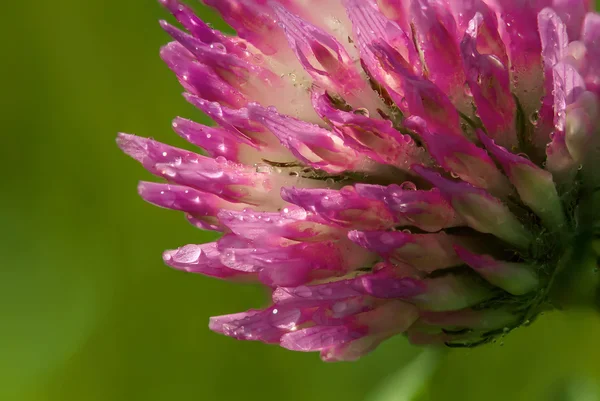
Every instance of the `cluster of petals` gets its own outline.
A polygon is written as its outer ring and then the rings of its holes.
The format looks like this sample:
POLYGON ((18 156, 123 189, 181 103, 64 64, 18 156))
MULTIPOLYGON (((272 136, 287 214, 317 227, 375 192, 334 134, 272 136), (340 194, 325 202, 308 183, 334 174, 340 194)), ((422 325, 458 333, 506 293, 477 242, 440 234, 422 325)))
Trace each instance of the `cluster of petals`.
POLYGON ((119 134, 119 147, 166 183, 141 182, 138 189, 143 199, 158 206, 181 211, 194 226, 223 233, 216 242, 187 245, 164 253, 164 262, 174 268, 222 279, 260 282, 270 289, 272 303, 267 308, 211 318, 210 329, 238 339, 275 343, 296 351, 319 351, 324 360, 353 360, 367 353, 389 337, 402 333, 418 344, 455 344, 515 323, 515 312, 505 307, 487 308, 480 306, 500 295, 521 296, 537 291, 543 280, 535 266, 525 260, 540 227, 548 231, 564 229, 567 219, 559 189, 576 180, 577 173, 587 162, 587 149, 594 145, 600 87, 600 17, 586 0, 206 0, 238 34, 231 37, 211 28, 177 0, 161 0, 186 31, 162 21, 161 25, 174 41, 161 48, 161 56, 185 88, 185 98, 216 123, 210 127, 179 117, 172 122, 173 131, 205 151, 196 153, 133 135, 119 134))

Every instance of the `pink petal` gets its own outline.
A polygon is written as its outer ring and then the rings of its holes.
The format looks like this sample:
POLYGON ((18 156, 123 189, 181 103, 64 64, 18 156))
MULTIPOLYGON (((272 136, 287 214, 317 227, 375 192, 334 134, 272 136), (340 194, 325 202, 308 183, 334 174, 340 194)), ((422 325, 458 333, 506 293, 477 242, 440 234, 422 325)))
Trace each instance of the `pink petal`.
POLYGON ((345 326, 335 326, 333 327, 311 327, 288 333, 282 336, 280 345, 285 348, 292 350, 305 352, 316 351, 329 348, 362 337, 364 334, 363 330, 350 328, 345 326))
POLYGON ((414 226, 429 232, 435 232, 445 228, 458 226, 464 223, 438 189, 434 189, 427 191, 419 190, 410 182, 403 187, 394 184, 387 187, 377 185, 359 184, 355 186, 357 193, 363 197, 382 202, 393 216, 398 226, 414 226))
POLYGON ((381 203, 361 197, 353 187, 345 187, 341 190, 292 188, 283 188, 281 194, 283 199, 314 213, 326 220, 342 227, 368 229, 377 229, 389 227, 393 221, 392 215, 389 212, 381 203))
POLYGON ((478 131, 478 137, 484 145, 494 156, 499 162, 508 177, 517 190, 523 203, 531 208, 542 220, 549 227, 556 230, 562 230, 565 226, 565 217, 562 207, 561 201, 555 186, 552 175, 549 172, 538 167, 529 160, 523 157, 516 155, 497 145, 482 132, 478 131))
POLYGON ((492 194, 504 197, 510 193, 510 188, 506 179, 497 168, 486 152, 469 141, 464 136, 450 135, 445 131, 430 131, 425 123, 421 118, 413 116, 405 120, 405 126, 415 132, 425 143, 431 156, 448 172, 475 186, 486 189, 492 194))
POLYGON ((513 263, 495 260, 491 256, 474 254, 461 247, 457 246, 455 248, 458 255, 463 260, 489 282, 501 288, 514 295, 522 295, 533 291, 539 287, 540 283, 539 277, 535 272, 534 267, 523 263, 513 263))
POLYGON ((258 122, 274 134, 281 142, 287 148, 301 161, 316 168, 332 173, 338 173, 343 171, 360 169, 364 159, 359 158, 356 152, 344 145, 343 140, 336 134, 319 126, 277 113, 273 108, 264 108, 252 103, 248 108, 251 119, 258 122))
POLYGON ((344 230, 326 225, 322 219, 308 213, 303 208, 289 207, 284 207, 281 212, 258 212, 247 210, 241 212, 229 210, 222 210, 219 214, 219 220, 230 230, 237 235, 258 242, 270 242, 273 237, 281 237, 296 241, 324 241, 342 238, 345 234, 344 230))
POLYGON ((394 128, 390 121, 371 118, 356 111, 345 111, 335 108, 331 98, 328 94, 321 94, 314 92, 313 97, 313 104, 319 116, 333 126, 335 131, 342 136, 346 144, 356 150, 381 163, 390 164, 407 171, 411 165, 416 163, 429 165, 431 162, 424 149, 417 146, 409 135, 404 135, 394 128))
MULTIPOLYGON (((356 96, 369 89, 357 70, 351 57, 340 43, 332 36, 315 26, 288 11, 283 6, 273 5, 276 13, 283 27, 290 46, 295 53, 301 64, 320 87, 339 93, 351 103, 357 100, 356 96)), ((356 107, 363 107, 361 104, 356 107)))
POLYGON ((209 67, 195 61, 194 56, 189 53, 183 46, 176 42, 172 42, 161 49, 161 57, 169 67, 177 76, 181 84, 188 92, 201 97, 209 101, 214 101, 219 102, 227 106, 236 108, 243 107, 248 101, 244 95, 220 77, 209 67))
POLYGON ((461 63, 456 34, 456 22, 446 7, 434 0, 413 0, 411 4, 411 26, 413 30, 414 39, 426 66, 429 79, 440 88, 442 92, 447 94, 455 104, 462 102, 464 95, 463 89, 465 78, 461 63))
POLYGON ((461 260, 457 256, 453 250, 454 238, 444 233, 430 234, 413 234, 400 231, 385 232, 379 231, 352 231, 347 235, 352 241, 365 248, 382 256, 388 260, 398 263, 406 263, 420 270, 429 272, 461 264, 461 260))
MULTIPOLYGON (((442 90, 429 80, 415 76, 408 70, 405 60, 388 44, 384 42, 378 42, 371 47, 381 67, 389 76, 384 85, 392 98, 403 112, 423 118, 431 130, 445 131, 451 134, 462 136, 459 114, 448 97, 442 90)), ((464 80, 464 76, 460 86, 462 91, 464 80)))
POLYGON ((478 115, 492 138, 505 147, 512 148, 518 146, 518 140, 515 126, 516 106, 511 92, 509 76, 507 66, 496 54, 481 54, 478 49, 478 43, 480 32, 487 28, 483 16, 477 13, 471 21, 461 44, 462 59, 465 65, 466 78, 476 106, 478 115))
POLYGON ((490 233, 507 242, 521 248, 527 248, 532 239, 531 235, 518 220, 501 201, 491 196, 485 191, 471 186, 463 182, 456 182, 443 178, 437 173, 419 166, 413 166, 414 170, 438 188, 457 212, 462 216, 468 226, 482 233, 490 233))
POLYGON ((216 247, 216 242, 197 245, 187 245, 178 249, 163 252, 163 259, 166 264, 171 267, 193 273, 197 273, 212 277, 224 279, 241 278, 250 278, 255 277, 251 274, 238 271, 228 268, 221 263, 219 258, 220 254, 216 247))
POLYGON ((221 209, 242 209, 248 205, 228 202, 213 194, 200 191, 184 186, 146 182, 141 182, 138 186, 138 192, 143 199, 155 205, 162 207, 186 212, 198 219, 205 221, 205 228, 220 231, 222 231, 222 226, 217 221, 216 216, 221 209))
POLYGON ((226 22, 235 29, 239 36, 247 40, 259 49, 265 54, 272 55, 283 49, 287 49, 285 42, 285 38, 281 28, 276 24, 275 14, 272 9, 263 3, 252 0, 203 0, 206 4, 215 8, 220 12, 226 22))

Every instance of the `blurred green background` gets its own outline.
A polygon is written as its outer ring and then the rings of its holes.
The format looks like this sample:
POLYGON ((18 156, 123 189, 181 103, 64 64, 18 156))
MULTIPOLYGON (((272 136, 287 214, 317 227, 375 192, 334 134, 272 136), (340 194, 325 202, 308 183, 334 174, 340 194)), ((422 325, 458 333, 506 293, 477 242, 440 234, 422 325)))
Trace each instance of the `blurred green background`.
MULTIPOLYGON (((185 146, 170 129, 170 121, 176 114, 202 121, 203 117, 180 97, 181 88, 158 57, 158 48, 168 40, 156 21, 171 17, 153 0, 53 1, 16 1, 3 4, 1 81, 2 155, 4 182, 0 204, 1 243, 0 296, 0 400, 34 401, 299 400, 402 400, 402 391, 424 379, 414 364, 401 371, 422 350, 408 346, 403 338, 396 338, 357 363, 323 364, 316 354, 293 353, 273 346, 237 341, 211 333, 207 327, 207 317, 262 306, 267 299, 260 288, 213 280, 168 269, 161 263, 161 250, 210 239, 209 235, 190 227, 179 213, 157 209, 141 201, 136 194, 136 181, 150 178, 138 164, 121 154, 113 141, 118 130, 138 134, 185 146)), ((600 318, 591 314, 549 313, 527 328, 520 328, 502 342, 472 350, 442 352, 439 365, 428 377, 426 400, 561 400, 564 388, 580 389, 600 381, 600 318)), ((212 12, 198 8, 216 27, 224 27, 212 12)))

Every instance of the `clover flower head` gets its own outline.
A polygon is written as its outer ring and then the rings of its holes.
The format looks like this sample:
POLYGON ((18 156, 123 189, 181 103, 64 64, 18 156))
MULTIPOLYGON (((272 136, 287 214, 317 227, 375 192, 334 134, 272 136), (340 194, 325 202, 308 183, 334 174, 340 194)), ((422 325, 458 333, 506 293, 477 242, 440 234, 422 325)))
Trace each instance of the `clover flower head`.
POLYGON ((267 308, 211 318, 210 329, 238 339, 275 343, 296 351, 319 351, 325 361, 357 359, 391 336, 404 333, 412 343, 468 347, 485 343, 529 321, 553 304, 550 294, 578 235, 593 224, 589 205, 596 183, 600 81, 600 17, 586 0, 207 0, 238 33, 233 37, 214 30, 177 0, 161 0, 186 31, 163 21, 161 25, 174 40, 162 48, 161 56, 185 88, 185 98, 217 123, 211 127, 178 117, 172 122, 173 131, 205 151, 199 154, 133 135, 119 134, 118 143, 121 149, 167 183, 140 182, 138 190, 144 200, 162 207, 182 211, 192 225, 224 234, 216 242, 188 245, 164 253, 164 260, 170 267, 221 279, 258 281, 269 288, 273 302, 267 308))

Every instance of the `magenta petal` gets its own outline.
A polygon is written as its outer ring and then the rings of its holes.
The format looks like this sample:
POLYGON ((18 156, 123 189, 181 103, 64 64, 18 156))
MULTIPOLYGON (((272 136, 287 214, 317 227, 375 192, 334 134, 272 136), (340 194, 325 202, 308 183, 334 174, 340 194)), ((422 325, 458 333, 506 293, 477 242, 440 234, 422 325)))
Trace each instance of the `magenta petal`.
POLYGON ((322 351, 321 358, 326 361, 350 361, 355 360, 375 349, 381 342, 393 335, 401 333, 407 330, 415 321, 418 317, 417 309, 412 305, 401 301, 393 300, 382 304, 372 310, 357 314, 354 318, 354 322, 366 327, 367 331, 366 335, 346 343, 337 345, 322 351))
MULTIPOLYGON (((397 51, 398 51, 403 59, 409 61, 406 65, 410 70, 411 73, 418 74, 421 72, 421 63, 416 49, 408 34, 409 30, 408 24, 402 28, 388 19, 379 11, 374 3, 370 1, 354 0, 344 0, 348 15, 352 23, 354 36, 361 56, 361 61, 371 75, 372 75, 382 84, 385 80, 385 72, 381 68, 372 50, 372 45, 380 41, 384 41, 389 44, 397 51)), ((393 2, 398 0, 390 0, 393 2)))
POLYGON ((285 244, 279 246, 267 245, 259 245, 251 243, 238 246, 221 245, 221 240, 217 245, 222 253, 221 262, 232 269, 249 272, 259 272, 259 278, 264 283, 270 286, 290 287, 305 284, 313 279, 345 274, 368 263, 370 258, 367 252, 349 243, 339 242, 317 242, 285 244))
POLYGON ((547 2, 543 1, 533 2, 511 1, 500 1, 496 3, 498 9, 497 14, 501 16, 500 30, 511 62, 511 77, 519 99, 527 117, 539 108, 539 100, 543 94, 543 72, 540 60, 541 48, 541 42, 538 32, 535 28, 537 24, 537 15, 547 2))
POLYGON ((552 7, 558 14, 563 21, 565 21, 568 35, 571 40, 578 40, 580 36, 581 30, 586 13, 594 10, 594 2, 591 0, 552 0, 552 7))
POLYGON ((585 45, 587 54, 585 55, 586 67, 585 82, 589 90, 591 90, 598 94, 600 93, 600 48, 598 45, 598 40, 600 40, 600 14, 594 12, 590 12, 586 14, 583 24, 581 39, 585 45))
POLYGON ((393 219, 390 213, 381 203, 361 197, 353 187, 346 187, 339 191, 327 189, 282 188, 281 196, 285 200, 301 207, 318 215, 325 220, 343 227, 351 227, 365 229, 378 229, 390 227, 393 219))
POLYGON ((426 286, 419 280, 407 277, 396 278, 381 274, 369 274, 361 277, 361 284, 366 292, 373 297, 386 299, 395 298, 409 299, 426 291, 426 286))
MULTIPOLYGON (((405 60, 388 44, 384 42, 379 42, 373 45, 372 49, 381 67, 391 77, 386 80, 385 86, 392 98, 403 112, 418 116, 424 119, 432 131, 445 131, 451 134, 462 136, 463 134, 460 128, 460 120, 458 112, 446 94, 437 86, 429 80, 413 75, 409 70, 405 60)), ((464 86, 464 76, 461 85, 461 91, 464 86)))
POLYGON ((491 283, 501 288, 514 295, 522 295, 535 290, 539 286, 540 282, 538 276, 533 267, 522 263, 513 263, 502 261, 498 261, 487 255, 478 255, 470 252, 463 248, 456 246, 456 252, 463 260, 483 277, 491 283))
POLYGON ((206 150, 209 155, 216 158, 222 156, 229 160, 240 162, 240 158, 243 158, 242 152, 250 152, 255 151, 259 147, 247 138, 225 129, 205 126, 183 118, 176 118, 172 124, 174 131, 189 142, 206 150))
POLYGON ((509 65, 508 58, 505 45, 500 36, 497 16, 490 6, 482 0, 458 0, 449 2, 457 24, 460 39, 468 30, 474 28, 473 24, 475 19, 479 19, 476 15, 480 15, 481 19, 477 24, 477 51, 481 54, 495 55, 504 66, 509 65))
POLYGON ((478 48, 478 43, 480 32, 489 27, 484 26, 485 22, 483 16, 477 13, 471 21, 461 44, 461 53, 465 68, 468 85, 475 101, 478 115, 492 138, 505 147, 512 148, 518 146, 518 141, 515 126, 516 106, 511 92, 508 65, 503 63, 501 59, 495 54, 481 54, 478 48))
POLYGON ((198 220, 204 221, 203 228, 208 229, 222 231, 222 226, 217 221, 216 216, 221 209, 240 209, 248 205, 227 202, 213 194, 200 191, 184 186, 146 182, 141 182, 138 186, 138 192, 143 199, 155 205, 162 207, 186 212, 193 216, 198 220))
POLYGON ((162 20, 161 25, 173 38, 187 49, 199 62, 208 66, 224 81, 238 90, 247 93, 259 82, 264 86, 271 87, 279 83, 279 77, 266 68, 252 63, 233 54, 229 54, 223 48, 210 44, 206 44, 197 39, 192 36, 181 31, 162 20))
POLYGON ((342 171, 358 169, 362 160, 355 151, 345 146, 342 139, 331 131, 297 119, 277 113, 273 108, 264 108, 256 104, 251 104, 248 108, 251 119, 260 123, 273 133, 281 142, 288 149, 300 160, 307 164, 332 173, 337 173, 342 171))
POLYGON ((183 46, 176 42, 172 42, 165 46, 161 50, 161 57, 169 67, 177 76, 181 84, 188 92, 201 97, 209 101, 216 101, 228 106, 236 108, 244 106, 248 101, 243 94, 222 79, 211 69, 207 66, 196 62, 193 57, 183 46))
POLYGON ((563 22, 553 9, 549 8, 544 8, 538 15, 538 26, 542 47, 542 59, 544 63, 545 70, 550 71, 556 64, 562 60, 566 53, 566 49, 569 42, 569 38, 567 34, 567 28, 563 22))
MULTIPOLYGON (((410 31, 409 20, 410 18, 408 9, 411 1, 405 0, 377 0, 373 3, 376 3, 381 13, 388 19, 394 21, 405 31, 410 31)), ((369 3, 368 1, 363 3, 369 3)))
POLYGON ((461 66, 460 53, 458 47, 458 39, 456 35, 456 22, 445 6, 434 0, 413 0, 411 4, 411 27, 413 31, 414 38, 426 65, 430 80, 453 100, 460 100, 464 95, 463 87, 465 80, 464 72, 461 66))
POLYGON ((195 15, 192 9, 177 0, 158 0, 162 5, 166 7, 191 34, 205 44, 213 45, 213 47, 221 47, 226 51, 241 57, 250 53, 245 49, 245 44, 240 43, 238 38, 232 37, 228 37, 220 32, 211 28, 203 21, 195 15))
POLYGON ((208 276, 224 279, 228 279, 240 277, 253 277, 250 274, 230 269, 223 265, 220 261, 220 252, 217 250, 216 243, 208 243, 199 245, 187 245, 176 250, 165 251, 163 255, 163 259, 166 264, 171 267, 189 272, 202 274, 208 276))
POLYGON ((433 189, 429 191, 417 190, 414 184, 408 183, 405 188, 397 185, 392 185, 385 187, 376 185, 358 184, 355 187, 358 194, 363 197, 382 202, 392 214, 398 226, 414 226, 429 232, 435 232, 445 228, 462 225, 463 221, 442 195, 438 189, 433 189))
POLYGON ((388 260, 398 263, 406 263, 420 270, 429 272, 461 264, 460 260, 453 250, 454 239, 445 233, 429 234, 415 234, 399 231, 386 232, 378 231, 352 231, 347 235, 352 241, 365 248, 380 255, 388 260))
POLYGON ((467 225, 480 232, 492 234, 505 241, 521 248, 527 248, 533 238, 520 222, 501 201, 491 196, 486 191, 473 187, 465 182, 454 182, 442 177, 437 173, 420 166, 413 166, 414 170, 438 188, 457 212, 463 217, 467 225))
POLYGON ((263 2, 259 2, 252 0, 203 0, 206 4, 215 8, 220 12, 226 22, 234 28, 239 36, 247 40, 263 52, 270 55, 288 47, 284 45, 285 38, 281 28, 277 24, 275 17, 275 13, 263 2))
POLYGON ((333 37, 324 31, 288 11, 283 6, 273 5, 279 20, 283 27, 290 46, 304 68, 318 84, 324 88, 338 92, 345 97, 352 96, 353 92, 366 89, 366 83, 360 76, 358 71, 349 55, 342 45, 333 37))
POLYGON ((568 106, 574 103, 583 92, 586 87, 583 79, 577 70, 569 64, 562 62, 553 67, 554 89, 554 102, 555 118, 554 120, 555 130, 552 136, 552 140, 546 149, 547 157, 547 169, 555 175, 559 176, 569 175, 575 167, 575 163, 566 146, 565 135, 566 111, 568 106))
POLYGON ((364 330, 351 328, 344 326, 335 326, 333 327, 312 327, 288 333, 281 338, 281 346, 288 349, 292 350, 305 352, 322 350, 334 346, 359 338, 364 335, 364 330))
POLYGON ((326 225, 322 219, 308 213, 303 208, 286 207, 280 212, 256 212, 248 210, 240 211, 222 210, 219 214, 219 220, 229 229, 237 235, 259 243, 266 242, 271 242, 273 238, 284 238, 296 241, 322 241, 338 239, 344 237, 344 230, 326 225))
POLYGON ((296 309, 283 309, 269 308, 265 310, 251 310, 246 312, 214 317, 210 318, 209 328, 214 331, 241 340, 256 340, 268 343, 278 343, 283 335, 290 328, 294 328, 297 324, 301 322, 302 314, 300 310, 296 309))
POLYGON ((342 135, 346 144, 360 152, 381 163, 390 164, 407 171, 410 166, 415 163, 429 165, 431 162, 423 148, 417 146, 412 138, 408 135, 403 135, 393 127, 391 121, 371 118, 358 112, 344 111, 336 108, 328 94, 314 92, 313 97, 313 105, 319 116, 332 125, 336 131, 342 135))
POLYGON ((131 135, 119 134, 118 143, 123 151, 138 161, 149 171, 172 182, 215 194, 225 199, 233 202, 258 203, 265 201, 273 184, 268 173, 258 172, 253 168, 228 161, 223 158, 212 159, 187 151, 168 146, 152 140, 131 135))
POLYGON ((274 304, 283 305, 318 306, 334 303, 341 300, 365 295, 365 291, 361 283, 354 279, 346 279, 346 280, 327 282, 329 283, 306 286, 308 285, 293 287, 280 287, 276 288, 272 295, 274 304))
POLYGON ((565 218, 560 199, 552 176, 549 172, 538 167, 528 159, 509 152, 505 149, 497 145, 482 132, 478 130, 478 137, 484 145, 494 156, 499 162, 512 183, 516 188, 523 203, 528 206, 538 215, 547 226, 553 229, 560 230, 564 229, 565 218))
POLYGON ((549 8, 545 8, 538 15, 538 26, 542 47, 542 58, 544 69, 545 80, 544 87, 546 92, 542 100, 541 110, 533 116, 538 118, 532 140, 535 145, 541 149, 549 143, 550 139, 548 133, 552 131, 554 125, 555 111, 553 107, 554 101, 554 79, 553 68, 565 58, 569 41, 565 24, 561 20, 554 10, 549 8))
POLYGON ((405 126, 414 131, 424 140, 430 154, 445 170, 467 182, 478 187, 486 189, 494 195, 505 196, 509 194, 510 190, 507 180, 500 172, 485 151, 472 143, 464 137, 455 135, 448 135, 446 131, 430 132, 422 118, 412 116, 405 121, 405 126))

